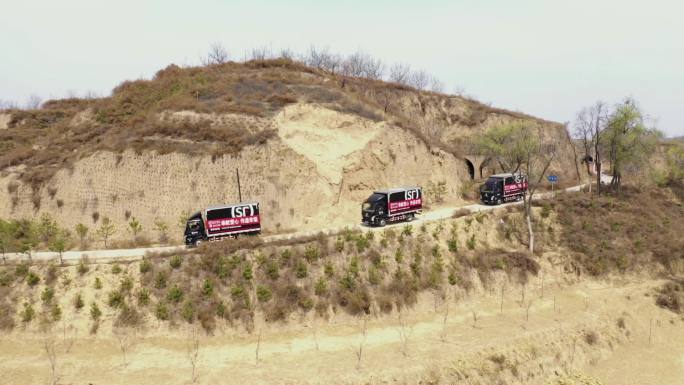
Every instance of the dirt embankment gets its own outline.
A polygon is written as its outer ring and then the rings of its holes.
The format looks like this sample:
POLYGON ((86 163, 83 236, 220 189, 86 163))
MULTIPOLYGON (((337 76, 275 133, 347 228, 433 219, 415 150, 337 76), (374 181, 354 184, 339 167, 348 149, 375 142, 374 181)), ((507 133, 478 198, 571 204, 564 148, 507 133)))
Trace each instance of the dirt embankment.
POLYGON ((95 335, 90 335, 85 324, 68 317, 47 332, 17 330, 3 335, 0 344, 0 368, 9 384, 40 384, 57 377, 61 383, 106 383, 135 384, 143 382, 186 384, 194 379, 200 384, 225 383, 283 384, 292 383, 328 384, 396 383, 471 384, 514 383, 539 384, 677 384, 684 372, 681 333, 684 321, 667 311, 657 308, 649 295, 659 282, 638 277, 608 281, 576 281, 556 275, 549 265, 544 280, 538 279, 524 287, 506 284, 503 297, 498 291, 477 291, 465 296, 453 293, 440 300, 426 293, 412 310, 380 316, 354 319, 339 313, 326 320, 305 317, 287 324, 257 324, 253 332, 236 331, 229 325, 223 325, 211 335, 195 332, 192 326, 158 327, 153 323, 143 330, 110 330, 104 327, 95 335), (522 289, 531 306, 520 305, 522 289), (54 374, 50 363, 50 356, 55 358, 54 374))
MULTIPOLYGON (((271 232, 293 229, 318 229, 358 222, 360 204, 374 189, 400 185, 419 185, 427 187, 432 183, 446 182, 448 187, 443 197, 445 203, 456 204, 460 202, 459 187, 467 175, 461 160, 450 154, 429 148, 406 130, 316 106, 295 105, 284 109, 267 123, 276 128, 278 136, 262 145, 245 147, 238 155, 219 157, 127 152, 118 155, 111 152, 100 152, 76 162, 71 169, 59 170, 46 189, 39 190, 38 196, 29 186, 18 181, 12 173, 0 178, 0 217, 8 218, 33 217, 45 212, 50 213, 61 225, 71 229, 79 222, 96 229, 100 218, 109 217, 118 228, 115 238, 127 238, 131 236, 126 230, 128 220, 133 216, 142 222, 144 233, 153 240, 156 236, 153 227, 156 220, 171 226, 171 234, 176 239, 181 232, 177 225, 182 212, 199 210, 208 206, 238 201, 237 173, 239 169, 243 200, 261 202, 264 229, 271 232)), ((197 113, 174 118, 192 119, 197 113)))

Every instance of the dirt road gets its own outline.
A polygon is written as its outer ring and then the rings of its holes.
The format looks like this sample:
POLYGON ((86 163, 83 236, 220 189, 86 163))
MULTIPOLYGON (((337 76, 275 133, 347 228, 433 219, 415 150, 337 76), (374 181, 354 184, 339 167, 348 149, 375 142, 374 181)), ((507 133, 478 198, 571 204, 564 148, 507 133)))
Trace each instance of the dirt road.
MULTIPOLYGON (((113 249, 78 251, 67 251, 62 254, 62 259, 66 264, 75 263, 86 256, 92 262, 100 262, 104 263, 116 260, 122 261, 139 259, 150 253, 163 253, 184 250, 186 246, 160 246, 156 247, 125 249, 113 249)), ((513 202, 497 206, 474 204, 458 207, 445 207, 425 212, 416 218, 413 223, 417 224, 450 218, 458 210, 468 210, 471 214, 484 211, 504 209, 509 206, 522 204, 522 202, 513 202)), ((332 234, 341 232, 346 228, 353 229, 381 231, 381 228, 370 228, 360 224, 354 224, 344 227, 330 228, 312 231, 306 231, 266 236, 262 237, 265 243, 286 239, 315 235, 319 233, 332 234)), ((55 252, 41 251, 32 253, 31 260, 44 261, 59 259, 59 254, 55 252)), ((7 253, 6 257, 8 261, 27 260, 29 255, 23 253, 7 253)), ((548 199, 552 197, 553 193, 537 193, 536 199, 548 199)), ((565 192, 578 192, 584 185, 568 187, 565 192)), ((601 180, 605 183, 610 183, 610 176, 603 175, 601 180)), ((400 226, 404 224, 396 224, 393 226, 400 226)))

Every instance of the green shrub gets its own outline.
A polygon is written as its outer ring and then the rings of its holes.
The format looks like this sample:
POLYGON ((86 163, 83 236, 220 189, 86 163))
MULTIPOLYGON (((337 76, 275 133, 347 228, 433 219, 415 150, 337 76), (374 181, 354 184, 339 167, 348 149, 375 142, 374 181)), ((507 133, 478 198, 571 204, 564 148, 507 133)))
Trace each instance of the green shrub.
POLYGON ((401 248, 398 248, 395 253, 395 260, 397 263, 398 264, 402 264, 404 260, 404 256, 402 251, 401 248))
POLYGON ((15 276, 19 278, 23 278, 27 276, 29 272, 30 267, 28 263, 26 262, 21 262, 15 269, 15 276))
POLYGON ((162 271, 157 272, 157 273, 155 277, 155 288, 160 289, 162 289, 166 287, 167 283, 167 274, 162 271))
POLYGON ((306 278, 308 274, 308 270, 307 266, 305 262, 301 260, 298 260, 295 266, 295 273, 296 277, 302 279, 302 278, 306 278))
POLYGON ((189 323, 193 323, 195 316, 195 306, 194 304, 190 299, 183 304, 181 311, 181 315, 184 320, 189 323))
POLYGON ((351 260, 350 258, 350 263, 348 268, 348 272, 352 274, 354 277, 358 277, 360 269, 359 268, 359 260, 358 256, 352 256, 351 260))
POLYGON ((20 315, 22 322, 27 323, 31 322, 35 316, 35 312, 31 304, 30 304, 26 302, 23 305, 23 309, 20 313, 20 315))
POLYGON ((453 270, 449 272, 448 277, 448 281, 451 286, 453 286, 457 284, 458 282, 458 278, 455 272, 453 270))
POLYGON ((466 242, 466 245, 469 250, 474 250, 476 246, 476 242, 475 235, 474 233, 466 242))
POLYGON ((321 257, 320 252, 320 251, 317 246, 311 245, 310 245, 305 248, 304 256, 306 260, 310 263, 314 262, 320 258, 321 257))
POLYGON ((327 277, 332 278, 333 278, 335 274, 334 271, 334 266, 332 262, 327 260, 324 266, 324 272, 327 277))
POLYGON ((91 305, 90 312, 91 319, 96 321, 99 320, 102 314, 97 303, 93 302, 91 305))
POLYGON ((77 268, 77 272, 82 276, 86 274, 89 270, 89 267, 88 262, 86 258, 82 258, 79 263, 77 268))
POLYGON ((169 320, 170 316, 170 313, 168 307, 165 303, 161 302, 158 302, 155 311, 155 315, 157 319, 162 320, 169 320))
POLYGON ((362 236, 358 236, 356 240, 356 248, 359 253, 363 253, 370 245, 370 241, 366 238, 362 236))
POLYGON ((231 288, 231 297, 235 300, 239 300, 244 298, 246 293, 245 292, 244 288, 241 286, 235 286, 231 288))
POLYGON ((290 261, 292 257, 292 253, 290 249, 284 249, 281 253, 280 259, 281 261, 281 266, 285 266, 289 265, 290 261))
POLYGON ((4 271, 0 271, 0 287, 8 287, 14 281, 14 277, 10 276, 12 275, 10 274, 3 270, 4 271))
POLYGON ((50 313, 52 321, 56 322, 60 320, 62 315, 61 307, 56 303, 52 305, 50 313))
POLYGON ((182 256, 178 255, 175 255, 170 258, 169 263, 172 269, 177 269, 181 267, 183 260, 182 256))
POLYGON ((265 264, 268 260, 267 256, 263 254, 260 252, 256 252, 254 259, 258 267, 261 267, 265 265, 265 264))
POLYGON ((183 292, 181 288, 177 285, 175 285, 171 288, 170 288, 167 294, 167 300, 173 302, 178 303, 182 300, 183 296, 183 292))
POLYGON ((328 292, 328 286, 326 281, 324 277, 319 277, 319 279, 315 282, 314 289, 314 293, 319 296, 325 296, 328 292))
POLYGON ((371 266, 368 271, 368 282, 372 285, 378 285, 381 281, 382 278, 378 270, 375 266, 371 266))
POLYGON ((45 284, 50 285, 56 281, 57 279, 58 270, 56 265, 54 263, 50 263, 50 264, 45 275, 45 284))
POLYGON ((147 258, 143 258, 139 265, 139 270, 141 274, 145 274, 151 271, 152 269, 152 264, 147 258))
POLYGON ((208 297, 212 295, 214 291, 214 284, 211 280, 207 279, 205 279, 202 285, 202 289, 201 291, 203 296, 208 297))
POLYGON ((340 279, 339 284, 342 288, 344 288, 348 290, 352 290, 355 288, 356 284, 356 278, 352 273, 348 272, 340 279))
POLYGON ((279 269, 278 265, 273 259, 267 261, 265 265, 266 275, 272 280, 277 280, 279 277, 279 269))
POLYGON ((267 287, 266 286, 258 285, 257 288, 256 292, 257 294, 257 298, 259 302, 267 302, 272 298, 272 294, 271 290, 267 287))
POLYGON ((38 275, 33 272, 29 272, 27 276, 26 277, 26 281, 28 285, 32 287, 37 285, 40 281, 40 279, 38 275))
POLYGON ((74 306, 74 308, 78 311, 84 307, 84 302, 81 293, 77 293, 74 298, 73 302, 74 306))
POLYGON ((302 297, 304 298, 300 298, 299 305, 304 311, 308 311, 312 309, 313 308, 315 303, 314 302, 312 298, 308 297, 302 297))
POLYGON ((115 308, 121 307, 124 303, 125 299, 123 293, 120 291, 111 291, 108 295, 108 300, 107 302, 110 307, 115 308))
POLYGON ((132 278, 128 276, 125 276, 121 279, 120 284, 120 291, 123 293, 128 293, 132 290, 133 286, 133 282, 132 278))
POLYGON ((217 305, 216 308, 216 315, 222 318, 226 318, 227 313, 227 309, 225 305, 221 300, 217 305))
POLYGON ((114 265, 113 263, 111 270, 112 274, 119 274, 123 271, 122 270, 121 266, 117 263, 115 263, 114 265))
POLYGON ((48 304, 52 302, 52 300, 54 297, 54 289, 51 287, 45 287, 42 293, 41 294, 41 299, 44 304, 48 304))
POLYGON ((248 281, 252 280, 253 276, 253 271, 251 263, 247 263, 244 267, 242 273, 243 278, 247 281, 248 281))
POLYGON ((413 233, 413 226, 409 224, 408 224, 404 226, 402 230, 402 235, 409 236, 411 236, 413 233))
POLYGON ((457 253, 458 251, 458 241, 456 237, 451 237, 447 242, 448 250, 453 253, 457 253))
POLYGON ((137 293, 136 297, 137 297, 138 304, 141 306, 146 306, 149 302, 150 297, 150 293, 148 289, 146 288, 141 288, 137 293))
POLYGON ((98 290, 102 289, 103 285, 101 279, 98 277, 96 277, 94 283, 94 287, 97 291, 98 290))

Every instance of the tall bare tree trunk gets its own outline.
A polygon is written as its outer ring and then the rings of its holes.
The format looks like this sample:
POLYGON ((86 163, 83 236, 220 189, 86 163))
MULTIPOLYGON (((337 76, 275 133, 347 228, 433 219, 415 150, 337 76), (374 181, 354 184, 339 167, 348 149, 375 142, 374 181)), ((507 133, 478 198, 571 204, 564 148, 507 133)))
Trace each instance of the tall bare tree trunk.
POLYGON ((532 225, 531 214, 531 206, 532 202, 531 201, 532 197, 530 194, 529 198, 525 197, 525 213, 528 232, 529 243, 528 248, 530 253, 534 253, 534 233, 532 225))

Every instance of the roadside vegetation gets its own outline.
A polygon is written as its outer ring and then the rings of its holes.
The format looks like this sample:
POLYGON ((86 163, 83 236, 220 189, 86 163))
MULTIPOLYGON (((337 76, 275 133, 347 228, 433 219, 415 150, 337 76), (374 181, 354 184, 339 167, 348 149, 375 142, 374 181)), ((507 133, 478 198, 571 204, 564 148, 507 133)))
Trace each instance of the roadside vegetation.
MULTIPOLYGON (((514 285, 525 286, 529 279, 537 274, 546 251, 560 251, 562 258, 551 261, 567 275, 600 277, 615 273, 645 273, 676 275, 684 271, 683 243, 677 233, 684 225, 684 209, 670 189, 652 186, 642 189, 632 186, 601 194, 560 194, 553 200, 534 201, 532 210, 537 219, 534 223, 537 242, 534 254, 529 254, 524 212, 514 206, 496 213, 478 213, 418 226, 407 225, 388 228, 381 232, 346 231, 330 236, 321 235, 265 244, 258 237, 206 244, 188 253, 166 256, 150 256, 139 262, 92 266, 86 259, 75 266, 61 267, 56 263, 40 266, 28 262, 0 267, 0 325, 7 330, 19 324, 30 325, 38 318, 42 324, 51 325, 66 312, 75 312, 88 319, 94 334, 104 319, 112 320, 114 327, 139 327, 154 320, 172 325, 180 323, 198 324, 210 333, 220 325, 228 325, 252 332, 257 318, 270 323, 286 322, 301 317, 330 318, 339 313, 365 317, 402 312, 413 307, 422 295, 431 294, 436 302, 458 300, 474 290, 499 290, 493 284, 503 276, 514 285), (91 293, 74 289, 85 284, 91 293)), ((681 284, 665 286, 656 297, 659 305, 681 312, 681 284)))
POLYGON ((338 313, 362 316, 396 312, 413 307, 422 293, 433 293, 435 300, 449 300, 470 292, 480 282, 488 282, 492 273, 499 271, 517 282, 526 282, 529 274, 536 275, 539 265, 524 253, 492 249, 477 232, 494 222, 490 215, 484 214, 477 219, 464 217, 429 226, 415 228, 409 224, 381 232, 346 231, 334 236, 320 236, 264 245, 257 239, 232 240, 209 244, 184 255, 152 257, 129 264, 114 264, 111 268, 91 267, 87 259, 72 267, 45 266, 26 264, 0 267, 0 286, 6 295, 2 307, 10 320, 21 319, 25 303, 36 311, 36 297, 49 291, 51 298, 60 298, 83 283, 103 295, 68 294, 72 297, 70 311, 90 306, 90 322, 96 332, 103 314, 107 314, 117 327, 136 327, 155 319, 172 324, 182 322, 200 325, 210 332, 221 322, 251 331, 257 316, 268 322, 287 322, 294 315, 307 315, 326 319, 338 313))

